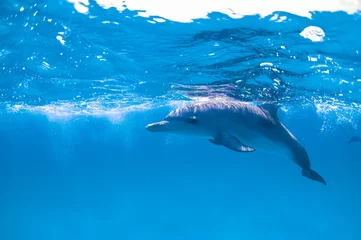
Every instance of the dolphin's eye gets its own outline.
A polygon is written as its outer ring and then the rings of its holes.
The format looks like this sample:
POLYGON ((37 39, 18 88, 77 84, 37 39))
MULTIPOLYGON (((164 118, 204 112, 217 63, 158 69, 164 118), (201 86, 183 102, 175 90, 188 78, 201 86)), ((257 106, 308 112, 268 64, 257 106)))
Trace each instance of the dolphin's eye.
POLYGON ((193 117, 188 117, 183 119, 183 121, 185 121, 190 124, 195 124, 193 125, 198 124, 198 121, 195 116, 191 116, 193 117))
POLYGON ((194 117, 190 117, 192 118, 189 118, 188 122, 189 120, 189 123, 194 124, 198 124, 198 120, 194 117))

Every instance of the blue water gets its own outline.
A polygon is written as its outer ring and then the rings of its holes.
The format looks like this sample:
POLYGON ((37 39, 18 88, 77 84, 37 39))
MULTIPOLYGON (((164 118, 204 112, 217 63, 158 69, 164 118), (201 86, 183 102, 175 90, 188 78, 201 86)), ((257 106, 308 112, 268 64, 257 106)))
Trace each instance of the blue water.
POLYGON ((314 12, 311 19, 282 12, 276 13, 288 19, 282 22, 273 21, 271 15, 262 19, 257 15, 234 19, 220 13, 210 13, 208 19, 196 19, 190 23, 168 21, 160 22, 137 16, 137 11, 104 9, 91 0, 88 14, 78 13, 68 1, 18 1, 2 0, 0 4, 0 193, 0 240, 115 239, 220 239, 355 240, 361 239, 361 162, 361 144, 347 144, 351 136, 360 135, 361 73, 360 16, 337 12, 314 12), (213 97, 238 99, 244 101, 277 101, 282 105, 278 116, 307 150, 313 167, 328 181, 326 186, 302 177, 300 169, 292 161, 261 153, 241 154, 194 137, 150 133, 143 128, 149 123, 161 120, 170 110, 190 102, 213 97), (316 43, 299 35, 308 26, 319 26, 326 34, 323 41, 316 43))

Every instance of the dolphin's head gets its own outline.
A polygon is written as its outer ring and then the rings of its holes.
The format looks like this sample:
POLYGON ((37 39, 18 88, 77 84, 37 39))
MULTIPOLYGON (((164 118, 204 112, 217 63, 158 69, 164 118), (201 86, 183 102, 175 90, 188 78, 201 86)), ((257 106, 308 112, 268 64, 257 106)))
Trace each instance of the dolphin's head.
POLYGON ((151 132, 163 132, 181 134, 194 135, 198 135, 202 133, 202 128, 199 124, 199 121, 196 117, 192 108, 188 107, 183 107, 185 108, 180 108, 172 112, 168 115, 161 121, 149 124, 146 127, 147 130, 151 132))

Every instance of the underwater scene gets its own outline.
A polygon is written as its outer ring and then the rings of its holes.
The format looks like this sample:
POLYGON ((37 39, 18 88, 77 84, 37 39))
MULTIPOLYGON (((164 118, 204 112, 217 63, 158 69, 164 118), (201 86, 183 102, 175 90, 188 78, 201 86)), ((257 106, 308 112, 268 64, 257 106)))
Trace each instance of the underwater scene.
POLYGON ((272 1, 260 0, 246 1, 226 0, 208 1, 172 0, 0 0, 0 240, 194 240, 321 240, 361 240, 361 14, 361 2, 356 0, 272 1))

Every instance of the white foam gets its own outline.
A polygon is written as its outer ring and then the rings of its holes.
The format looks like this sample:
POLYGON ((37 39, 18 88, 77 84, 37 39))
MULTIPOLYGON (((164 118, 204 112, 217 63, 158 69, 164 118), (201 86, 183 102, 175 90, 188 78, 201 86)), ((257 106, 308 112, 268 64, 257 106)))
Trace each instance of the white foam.
POLYGON ((325 35, 324 31, 320 27, 314 26, 307 26, 300 34, 300 35, 314 42, 322 42, 324 39, 325 35))
POLYGON ((67 120, 71 119, 75 117, 84 116, 100 117, 104 117, 108 118, 111 122, 117 122, 122 121, 125 115, 129 113, 149 110, 153 108, 150 102, 146 102, 141 104, 132 104, 124 105, 120 102, 117 107, 112 107, 114 108, 104 106, 102 102, 87 102, 89 103, 81 102, 60 102, 41 106, 33 106, 24 104, 12 105, 8 105, 7 110, 10 112, 28 112, 38 114, 42 114, 48 117, 49 120, 58 121, 67 120))
POLYGON ((111 102, 105 102, 101 100, 83 101, 76 102, 72 101, 54 102, 54 103, 41 106, 36 106, 25 104, 7 104, 6 111, 14 113, 30 113, 44 115, 51 121, 67 121, 79 117, 103 117, 114 123, 122 122, 127 115, 132 113, 150 111, 159 108, 166 107, 170 107, 172 108, 181 106, 189 103, 189 101, 173 100, 166 100, 156 101, 150 99, 136 102, 115 101, 111 102))
MULTIPOLYGON (((196 1, 190 0, 106 0, 96 0, 97 4, 105 9, 114 8, 121 12, 126 9, 133 10, 143 10, 137 15, 142 17, 157 16, 170 20, 180 22, 191 22, 195 19, 206 18, 209 13, 214 12, 219 12, 227 15, 232 18, 241 18, 248 15, 259 15, 262 17, 270 15, 276 11, 282 11, 305 17, 311 18, 313 11, 327 11, 331 12, 342 11, 351 14, 355 13, 361 9, 361 5, 360 1, 354 0, 305 0, 301 1, 269 0, 254 0, 250 1, 240 0, 200 0, 196 1)), ((73 3, 76 10, 82 13, 87 13, 88 0, 67 0, 73 3)), ((277 22, 281 22, 287 19, 283 16, 276 16, 277 22)))
POLYGON ((65 45, 65 40, 63 40, 63 37, 59 35, 55 37, 57 38, 56 39, 63 45, 65 45))
POLYGON ((69 2, 74 4, 74 6, 75 10, 79 12, 79 13, 86 14, 87 14, 89 9, 88 10, 89 2, 88 0, 66 0, 69 2))
MULTIPOLYGON (((167 110, 173 110, 179 107, 188 105, 192 103, 213 100, 230 101, 235 99, 223 96, 217 97, 194 97, 187 101, 183 100, 179 100, 163 99, 159 101, 155 101, 151 99, 140 99, 136 102, 127 102, 121 101, 108 103, 100 100, 71 102, 59 102, 42 106, 33 106, 24 104, 12 105, 7 105, 7 111, 20 113, 25 112, 44 115, 51 121, 58 122, 64 122, 80 117, 96 117, 105 118, 109 121, 115 124, 121 123, 129 114, 143 112, 145 114, 161 108, 170 108, 167 110)), ((323 123, 320 130, 325 133, 332 132, 336 125, 349 125, 354 129, 358 129, 357 123, 356 119, 361 119, 361 105, 356 103, 348 104, 333 98, 325 99, 318 97, 311 101, 301 102, 297 104, 290 104, 284 103, 281 105, 286 119, 292 119, 292 115, 301 108, 308 109, 315 111, 323 123)))
POLYGON ((323 124, 321 130, 327 132, 331 131, 335 129, 335 125, 349 124, 352 128, 356 129, 358 128, 356 120, 360 118, 361 114, 361 105, 356 103, 346 104, 342 102, 335 99, 330 99, 329 101, 321 100, 315 100, 314 105, 316 107, 316 111, 319 117, 323 120, 323 124))
POLYGON ((198 97, 190 98, 190 100, 175 100, 167 98, 161 99, 160 100, 139 98, 132 101, 107 101, 99 99, 95 99, 84 101, 61 101, 41 106, 36 106, 25 104, 8 104, 6 110, 9 112, 17 113, 26 112, 46 115, 51 120, 57 121, 66 120, 82 116, 101 117, 105 117, 114 122, 120 122, 128 114, 136 112, 143 112, 165 107, 170 108, 175 108, 187 105, 194 102, 199 102, 213 100, 223 100, 225 101, 233 99, 226 97, 221 96, 217 97, 198 97))

